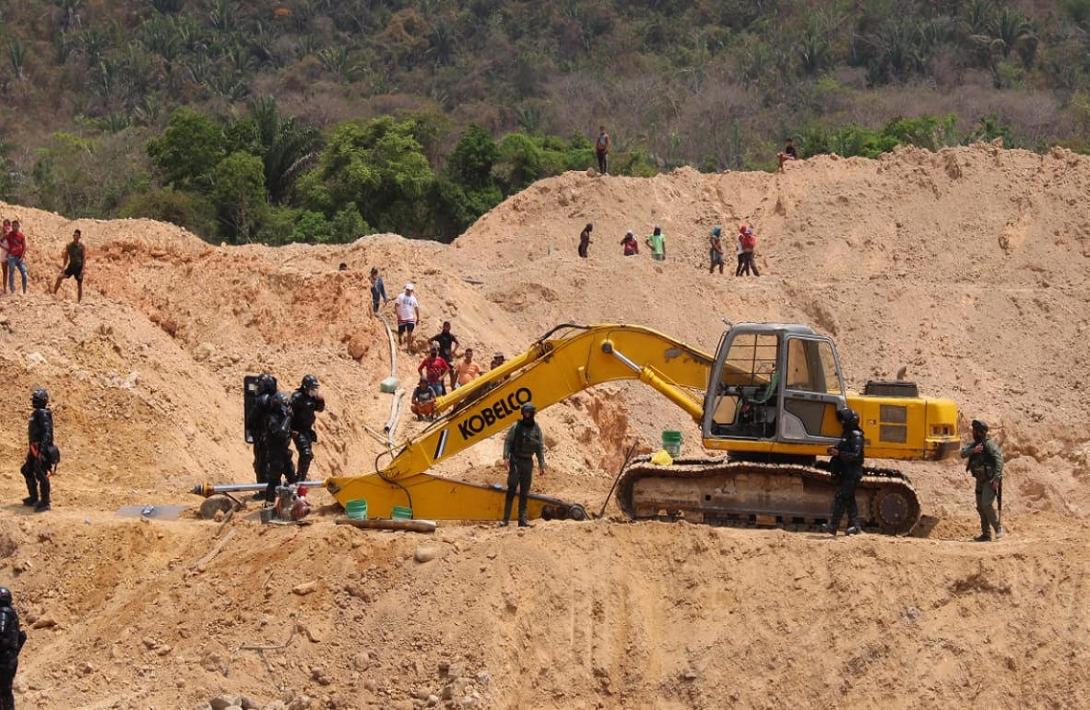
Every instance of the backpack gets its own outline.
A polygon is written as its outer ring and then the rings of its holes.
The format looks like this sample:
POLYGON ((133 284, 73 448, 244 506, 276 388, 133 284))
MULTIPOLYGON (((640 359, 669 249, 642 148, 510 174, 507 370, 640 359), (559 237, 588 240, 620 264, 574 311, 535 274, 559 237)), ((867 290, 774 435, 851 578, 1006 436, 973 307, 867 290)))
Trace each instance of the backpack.
POLYGON ((748 252, 752 252, 755 248, 757 240, 755 235, 751 233, 747 233, 741 237, 741 244, 744 251, 748 252))
POLYGON ((271 439, 287 440, 291 435, 292 412, 291 405, 283 395, 279 393, 270 399, 268 412, 266 416, 266 433, 271 439))

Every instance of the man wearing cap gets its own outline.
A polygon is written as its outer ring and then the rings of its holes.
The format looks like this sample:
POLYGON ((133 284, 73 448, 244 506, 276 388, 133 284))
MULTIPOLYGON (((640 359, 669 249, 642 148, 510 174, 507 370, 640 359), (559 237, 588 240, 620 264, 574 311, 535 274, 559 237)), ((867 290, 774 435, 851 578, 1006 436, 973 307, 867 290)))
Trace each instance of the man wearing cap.
POLYGON ((419 311, 418 304, 415 294, 415 288, 413 283, 409 282, 405 286, 404 292, 395 299, 395 311, 398 322, 398 339, 399 345, 403 343, 403 338, 407 333, 407 350, 412 353, 413 347, 413 334, 416 324, 419 320, 419 311))
POLYGON ((971 423, 973 441, 961 448, 960 456, 967 459, 966 470, 972 474, 976 481, 975 494, 977 510, 980 517, 981 535, 974 541, 983 542, 1001 539, 1005 534, 994 505, 997 495, 1001 495, 1002 486, 1003 456, 997 444, 988 437, 988 425, 982 421, 973 419, 971 423))
POLYGON ((527 500, 532 481, 533 460, 536 455, 541 473, 545 472, 543 433, 535 421, 536 407, 531 403, 526 403, 521 408, 521 419, 508 430, 504 443, 503 461, 509 465, 504 513, 500 526, 507 526, 510 518, 513 499, 517 487, 519 497, 518 520, 519 527, 530 527, 527 518, 527 500))

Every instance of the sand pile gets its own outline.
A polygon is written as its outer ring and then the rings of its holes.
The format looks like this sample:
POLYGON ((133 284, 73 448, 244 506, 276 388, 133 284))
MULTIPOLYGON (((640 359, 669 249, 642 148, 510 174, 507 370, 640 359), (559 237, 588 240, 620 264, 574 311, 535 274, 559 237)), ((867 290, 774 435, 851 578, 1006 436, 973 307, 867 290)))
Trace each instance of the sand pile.
MULTIPOLYGON (((44 280, 73 227, 82 228, 90 253, 83 305, 42 294, 0 300, 0 364, 9 380, 1 391, 3 500, 18 501, 29 389, 44 383, 54 396, 62 463, 53 514, 35 517, 10 504, 0 530, 0 574, 38 626, 21 665, 23 703, 37 707, 184 707, 243 692, 259 704, 349 708, 471 703, 486 707, 667 707, 774 706, 781 697, 805 698, 804 705, 1085 704, 1090 655, 1078 601, 1086 568, 1084 521, 1090 512, 1086 339, 1090 314, 1090 218, 1079 209, 1090 189, 1090 161, 1060 150, 1044 156, 977 145, 936 154, 909 149, 875 160, 820 158, 788 166, 787 173, 702 175, 688 169, 646 180, 569 174, 541 182, 500 205, 450 247, 381 235, 341 247, 211 247, 173 226, 144 221, 77 221, 0 203, 0 214, 24 219, 32 276, 44 280), (322 379, 330 411, 319 417, 316 476, 369 471, 381 447, 366 431, 385 422, 390 400, 376 389, 388 369, 385 335, 369 315, 366 273, 373 264, 383 269, 392 294, 408 279, 416 282, 427 335, 449 317, 464 346, 514 354, 555 323, 618 321, 650 326, 712 352, 727 320, 807 322, 836 339, 851 387, 905 368, 926 394, 955 397, 968 415, 993 421, 1009 458, 1006 510, 1013 537, 981 548, 958 543, 976 527, 968 480, 958 463, 906 465, 935 524, 928 539, 829 541, 805 535, 708 529, 682 525, 550 524, 517 536, 479 527, 447 526, 432 540, 335 528, 326 516, 308 529, 263 529, 243 515, 225 525, 191 519, 145 523, 115 517, 119 505, 192 502, 184 492, 197 481, 249 481, 249 452, 242 441, 242 375, 268 368, 290 389, 306 371, 322 379), (707 273, 707 231, 718 222, 731 234, 742 220, 756 225, 762 277, 744 280, 707 273), (657 223, 667 234, 668 261, 622 257, 618 242, 628 227, 643 237, 657 223), (588 220, 596 225, 590 260, 576 258, 577 233, 588 220), (222 540, 222 552, 201 567, 198 562, 222 540)), ((543 413, 552 469, 534 487, 598 509, 628 442, 653 443, 662 428, 680 428, 693 446, 696 429, 652 391, 624 383, 586 392, 543 413)), ((499 442, 493 439, 436 468, 439 474, 500 481, 499 442)), ((417 358, 400 354, 398 374, 411 387, 417 358)), ((405 436, 421 427, 403 420, 405 436)))

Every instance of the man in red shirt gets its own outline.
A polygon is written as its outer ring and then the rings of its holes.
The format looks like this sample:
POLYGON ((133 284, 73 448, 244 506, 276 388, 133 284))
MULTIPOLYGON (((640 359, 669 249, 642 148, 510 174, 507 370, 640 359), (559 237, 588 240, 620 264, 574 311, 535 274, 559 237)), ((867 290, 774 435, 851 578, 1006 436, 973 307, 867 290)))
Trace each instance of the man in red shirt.
POLYGON ((23 295, 27 291, 27 271, 24 260, 26 244, 26 237, 21 231, 21 223, 16 219, 12 224, 12 230, 8 236, 8 290, 15 293, 15 269, 19 270, 21 274, 23 295))
POLYGON ((430 349, 429 355, 422 361, 417 371, 425 374, 428 382, 437 397, 445 395, 446 393, 444 377, 450 369, 450 365, 444 358, 439 355, 438 346, 433 344, 430 349))

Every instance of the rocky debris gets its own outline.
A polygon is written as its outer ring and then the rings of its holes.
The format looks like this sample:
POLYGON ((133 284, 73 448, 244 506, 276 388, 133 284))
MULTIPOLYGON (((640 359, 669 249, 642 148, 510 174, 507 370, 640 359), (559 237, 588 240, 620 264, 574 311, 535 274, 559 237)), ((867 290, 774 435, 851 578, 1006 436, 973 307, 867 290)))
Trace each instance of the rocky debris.
POLYGON ((438 553, 437 547, 433 545, 418 545, 414 553, 414 558, 417 563, 425 563, 434 560, 438 553))
POLYGON ((371 338, 362 334, 357 334, 350 339, 347 346, 347 351, 350 357, 357 361, 361 361, 370 350, 371 346, 371 338))
POLYGON ((318 587, 318 582, 313 580, 296 585, 291 589, 292 593, 301 596, 306 596, 316 591, 318 587))

